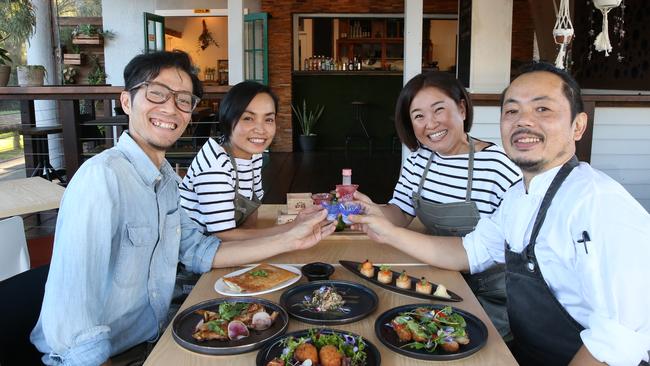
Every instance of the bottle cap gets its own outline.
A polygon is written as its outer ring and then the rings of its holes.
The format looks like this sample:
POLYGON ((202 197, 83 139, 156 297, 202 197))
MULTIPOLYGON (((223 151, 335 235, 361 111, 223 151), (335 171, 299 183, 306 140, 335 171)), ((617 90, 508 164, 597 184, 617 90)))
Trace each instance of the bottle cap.
POLYGON ((351 169, 342 169, 342 175, 345 176, 351 176, 352 174, 352 173, 351 169))

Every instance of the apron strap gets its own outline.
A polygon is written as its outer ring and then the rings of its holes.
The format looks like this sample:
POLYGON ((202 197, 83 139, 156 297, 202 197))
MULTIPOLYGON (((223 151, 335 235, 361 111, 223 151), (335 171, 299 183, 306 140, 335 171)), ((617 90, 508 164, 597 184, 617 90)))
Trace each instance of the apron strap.
POLYGON ((238 171, 236 162, 231 153, 229 149, 224 146, 224 149, 228 155, 230 161, 235 173, 235 193, 237 194, 239 191, 239 186, 238 171))
POLYGON ((555 195, 564 181, 573 169, 580 164, 575 154, 571 159, 564 164, 554 178, 546 192, 541 204, 533 226, 529 242, 526 248, 522 253, 526 255, 529 258, 534 255, 534 248, 538 234, 544 221, 547 212, 555 195))
POLYGON ((469 151, 468 172, 468 176, 466 193, 466 197, 465 201, 470 203, 471 199, 471 195, 473 180, 473 176, 474 154, 474 140, 467 134, 469 145, 469 151))
POLYGON ((422 191, 425 180, 431 164, 432 163, 435 152, 431 149, 431 154, 423 171, 418 187, 417 194, 420 195, 422 191))
MULTIPOLYGON (((474 155, 475 151, 474 146, 474 140, 467 134, 469 145, 468 177, 465 202, 471 202, 471 194, 473 183, 473 171, 474 155)), ((417 193, 419 195, 421 195, 424 183, 435 153, 436 152, 432 151, 419 182, 417 193)))

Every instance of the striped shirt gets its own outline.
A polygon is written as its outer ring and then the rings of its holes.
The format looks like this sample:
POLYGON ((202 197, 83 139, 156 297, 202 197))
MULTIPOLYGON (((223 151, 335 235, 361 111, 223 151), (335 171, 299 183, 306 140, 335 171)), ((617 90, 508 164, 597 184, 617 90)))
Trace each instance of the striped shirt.
MULTIPOLYGON (((188 213, 189 217, 200 225, 207 232, 217 232, 226 230, 236 227, 234 205, 236 176, 228 153, 211 137, 204 145, 193 160, 186 175, 179 186, 181 197, 181 205, 188 213)), ((262 154, 254 154, 250 160, 235 158, 239 180, 239 193, 247 198, 252 199, 254 190, 256 197, 261 200, 264 194, 261 175, 262 161, 262 154)))
MULTIPOLYGON (((424 200, 435 203, 448 203, 464 201, 466 196, 468 173, 469 154, 442 156, 425 147, 421 147, 408 157, 403 165, 399 179, 395 187, 392 199, 388 202, 397 206, 404 212, 411 216, 416 216, 411 195, 416 192, 428 160, 432 153, 435 154, 425 179, 421 194, 424 200)), ((475 151, 471 198, 476 204, 481 217, 491 215, 500 204, 502 196, 507 189, 521 178, 520 170, 506 155, 502 148, 494 144, 490 144, 484 150, 475 151)))

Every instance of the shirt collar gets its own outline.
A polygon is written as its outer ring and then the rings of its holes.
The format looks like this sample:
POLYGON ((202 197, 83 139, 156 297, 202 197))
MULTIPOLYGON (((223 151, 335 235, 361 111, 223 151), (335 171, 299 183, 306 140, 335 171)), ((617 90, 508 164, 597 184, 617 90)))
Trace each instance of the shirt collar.
POLYGON ((120 137, 116 148, 123 153, 134 166, 137 173, 146 185, 152 186, 166 177, 173 177, 175 173, 165 158, 159 170, 138 144, 133 139, 129 134, 128 131, 124 131, 120 137))
POLYGON ((562 165, 555 167, 533 177, 529 185, 528 194, 540 195, 544 195, 548 189, 551 183, 559 171, 561 169, 562 165))

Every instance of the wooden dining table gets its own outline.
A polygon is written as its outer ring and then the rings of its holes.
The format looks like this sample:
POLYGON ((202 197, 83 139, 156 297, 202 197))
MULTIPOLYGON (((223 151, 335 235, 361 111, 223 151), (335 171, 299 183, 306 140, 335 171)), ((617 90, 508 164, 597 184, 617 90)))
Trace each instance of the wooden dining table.
POLYGON ((40 177, 33 177, 29 178, 23 178, 0 181, 0 214, 0 218, 39 212, 58 208, 64 192, 64 187, 40 177))
MULTIPOLYGON (((356 322, 342 325, 330 326, 332 328, 359 334, 376 346, 381 356, 381 364, 386 365, 406 366, 429 365, 436 362, 415 359, 396 353, 383 345, 375 335, 374 326, 375 321, 380 314, 394 307, 410 304, 444 304, 459 308, 478 317, 487 326, 488 334, 485 346, 477 352, 465 358, 449 361, 439 361, 447 365, 517 365, 514 358, 459 272, 440 269, 424 264, 421 260, 409 256, 387 245, 375 243, 362 233, 348 231, 332 234, 310 249, 278 255, 268 259, 267 263, 299 265, 318 261, 333 264, 336 270, 330 279, 356 282, 371 288, 377 295, 380 301, 377 309, 367 317, 356 322), (464 299, 460 302, 433 301, 403 295, 378 286, 357 276, 340 265, 338 260, 362 261, 368 259, 375 264, 390 264, 395 271, 407 270, 410 276, 425 277, 433 283, 443 284, 464 299)), ((258 350, 237 355, 221 356, 199 354, 181 347, 173 338, 171 324, 167 328, 146 360, 145 365, 227 365, 232 366, 255 365, 258 350)), ((223 276, 242 267, 233 268, 214 269, 203 274, 181 307, 179 312, 202 301, 225 297, 214 290, 215 282, 223 276)), ((257 226, 262 227, 274 224, 280 205, 262 205, 259 210, 257 226)), ((316 326, 290 318, 287 332, 312 328, 316 326)), ((281 295, 286 289, 257 296, 278 303, 281 295)), ((412 229, 421 231, 424 227, 418 222, 413 222, 412 229)), ((303 278, 293 286, 307 283, 307 279, 303 278)))

